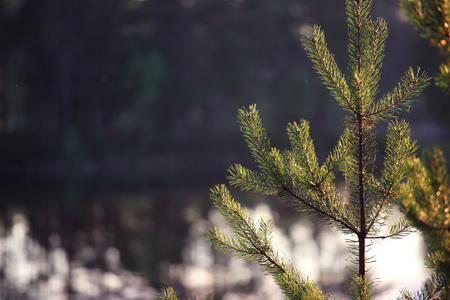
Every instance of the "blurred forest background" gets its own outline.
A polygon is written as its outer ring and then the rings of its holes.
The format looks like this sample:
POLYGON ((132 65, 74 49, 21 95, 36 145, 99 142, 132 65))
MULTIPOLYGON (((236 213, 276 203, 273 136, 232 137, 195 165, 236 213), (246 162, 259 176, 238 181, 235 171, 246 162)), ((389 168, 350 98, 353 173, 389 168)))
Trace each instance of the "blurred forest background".
MULTIPOLYGON (((2 219, 0 262, 0 299, 38 299, 48 294, 56 295, 77 294, 89 299, 112 294, 125 299, 152 299, 151 293, 165 285, 174 285, 180 291, 192 292, 170 266, 186 262, 186 245, 192 245, 191 236, 202 231, 191 227, 199 219, 207 220, 211 205, 207 191, 212 184, 224 182, 228 166, 235 162, 253 165, 236 121, 236 109, 256 102, 273 143, 281 148, 289 143, 284 129, 287 123, 302 118, 309 120, 318 153, 327 154, 342 130, 340 109, 317 79, 299 41, 299 36, 314 24, 320 24, 325 30, 329 46, 342 69, 347 63, 347 43, 344 1, 320 0, 0 0, 0 214, 2 219)), ((391 90, 408 66, 420 66, 432 76, 442 59, 407 21, 396 0, 376 0, 372 16, 385 18, 389 23, 390 35, 388 39, 380 89, 381 93, 391 90)), ((413 136, 422 147, 438 144, 448 153, 450 148, 449 98, 434 86, 430 86, 405 117, 411 124, 413 136)), ((276 202, 269 205, 287 220, 295 218, 276 202)), ((194 247, 197 258, 204 250, 194 247)), ((250 198, 247 203, 254 204, 260 200, 250 198)))

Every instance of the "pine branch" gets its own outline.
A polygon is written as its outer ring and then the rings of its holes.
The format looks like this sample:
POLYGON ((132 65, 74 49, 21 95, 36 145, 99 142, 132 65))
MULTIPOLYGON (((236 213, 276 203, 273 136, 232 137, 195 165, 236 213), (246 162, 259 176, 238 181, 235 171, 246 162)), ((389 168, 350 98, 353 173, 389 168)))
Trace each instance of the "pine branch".
MULTIPOLYGON (((161 300, 179 300, 173 288, 171 287, 166 287, 168 288, 164 288, 160 291, 162 291, 162 295, 156 295, 157 298, 161 300)), ((205 300, 213 300, 213 296, 209 294, 205 300)), ((189 298, 185 300, 190 300, 189 298)), ((199 299, 197 298, 196 298, 197 300, 199 299)))
POLYGON ((228 179, 231 185, 239 187, 246 191, 254 190, 252 191, 260 192, 264 194, 271 195, 275 194, 280 191, 280 187, 278 183, 274 184, 267 182, 267 177, 260 173, 253 171, 238 164, 234 164, 236 165, 230 167, 228 179))
POLYGON ((367 236, 368 239, 379 239, 396 238, 400 238, 412 232, 412 228, 410 224, 404 218, 400 218, 400 220, 396 223, 389 227, 389 228, 386 232, 381 235, 373 236, 367 236))
POLYGON ((369 276, 361 276, 353 275, 349 280, 347 284, 345 289, 350 296, 350 299, 355 300, 366 300, 374 298, 375 294, 376 283, 372 280, 371 280, 369 276))
POLYGON ((395 114, 405 108, 409 107, 412 98, 420 94, 429 83, 429 77, 427 77, 425 72, 421 72, 419 68, 415 73, 411 67, 401 79, 401 81, 395 89, 373 105, 365 116, 366 118, 374 117, 379 121, 383 121, 389 118, 395 117, 395 114))
POLYGON ((208 239, 213 245, 227 253, 233 253, 239 257, 257 262, 268 272, 273 275, 277 283, 282 289, 289 299, 309 299, 314 296, 315 299, 329 299, 330 297, 319 290, 314 284, 307 280, 302 279, 292 265, 281 260, 273 250, 271 243, 271 235, 273 231, 273 224, 271 220, 263 219, 259 220, 259 226, 256 226, 249 216, 247 211, 241 208, 239 203, 233 200, 225 186, 221 185, 211 190, 211 195, 217 208, 224 217, 237 238, 231 237, 222 233, 220 229, 214 228, 210 229, 208 233, 208 239))
POLYGON ((333 169, 340 165, 341 160, 343 159, 350 148, 348 137, 349 132, 344 133, 335 149, 329 157, 324 165, 320 168, 315 153, 313 142, 309 133, 309 123, 303 119, 300 124, 294 123, 288 125, 288 132, 296 161, 301 169, 298 177, 293 177, 293 180, 299 180, 298 185, 307 191, 301 195, 286 186, 285 190, 288 195, 306 207, 299 206, 294 204, 299 210, 315 216, 316 220, 322 220, 331 219, 338 225, 354 233, 356 232, 356 228, 351 225, 351 217, 346 210, 344 203, 340 200, 339 193, 333 184, 329 180, 332 173, 333 169))
POLYGON ((356 114, 363 114, 370 99, 370 82, 375 79, 370 77, 365 67, 364 72, 362 71, 363 65, 369 63, 369 57, 370 52, 366 50, 370 48, 370 35, 368 23, 369 23, 369 14, 372 1, 347 1, 347 15, 349 42, 348 50, 350 59, 348 68, 352 79, 353 79, 350 84, 353 103, 352 103, 356 110, 356 114))
MULTIPOLYGON (((243 132, 249 148, 252 154, 259 166, 262 173, 260 178, 265 178, 266 185, 270 186, 285 185, 288 178, 283 178, 286 174, 283 169, 285 165, 284 158, 282 158, 279 150, 270 147, 270 142, 267 136, 266 131, 262 126, 258 111, 255 105, 251 105, 248 110, 244 108, 238 110, 238 118, 241 125, 241 131, 243 132)), ((236 180, 235 184, 239 184, 236 180)))
POLYGON ((238 119, 241 126, 241 130, 247 143, 252 155, 258 164, 263 173, 267 174, 265 175, 273 174, 274 168, 272 161, 270 160, 268 156, 271 150, 270 143, 265 130, 262 126, 260 117, 255 105, 251 105, 248 110, 243 108, 238 110, 238 119))
POLYGON ((369 15, 372 1, 356 0, 358 1, 347 1, 346 7, 348 28, 349 44, 348 50, 350 59, 349 66, 350 73, 361 73, 361 68, 365 59, 364 58, 364 47, 367 46, 368 41, 367 36, 368 34, 366 25, 369 21, 369 15))
POLYGON ((372 33, 370 48, 370 52, 368 60, 368 68, 371 72, 368 72, 369 76, 366 76, 368 80, 369 90, 367 105, 371 105, 374 98, 378 91, 378 84, 380 80, 380 76, 382 64, 384 57, 385 42, 388 36, 387 23, 381 19, 377 19, 376 22, 370 21, 369 26, 372 33))
POLYGON ((404 121, 395 121, 388 124, 386 143, 386 150, 384 166, 382 173, 382 188, 384 189, 384 193, 389 193, 393 187, 398 185, 398 183, 405 177, 407 159, 413 155, 417 149, 416 142, 411 141, 409 125, 404 121))
POLYGON ((319 181, 319 166, 313 143, 309 131, 309 123, 302 119, 299 125, 296 122, 288 124, 287 130, 292 147, 295 159, 301 168, 301 176, 298 178, 300 186, 306 188, 317 188, 319 181))
POLYGON ((343 214, 343 209, 337 209, 334 211, 330 211, 330 208, 325 205, 317 206, 317 202, 309 201, 307 199, 307 195, 303 196, 302 195, 290 190, 286 190, 287 193, 292 199, 297 201, 297 203, 293 202, 292 204, 296 207, 298 211, 310 215, 316 219, 316 220, 324 222, 333 224, 340 228, 344 230, 345 233, 353 233, 357 234, 360 230, 351 224, 351 218, 347 214, 343 214))
POLYGON ((322 185, 322 183, 330 181, 334 179, 333 173, 336 171, 342 171, 342 165, 344 160, 348 157, 348 153, 351 148, 351 136, 350 130, 345 130, 343 134, 340 138, 335 148, 332 153, 328 156, 325 162, 322 166, 320 170, 321 178, 317 185, 322 185))
POLYGON ((259 236, 255 226, 248 215, 247 210, 241 208, 240 204, 233 200, 225 186, 221 185, 211 189, 211 197, 213 200, 216 207, 225 218, 233 232, 238 238, 238 240, 223 234, 220 229, 214 228, 209 231, 209 238, 211 242, 215 242, 215 245, 228 253, 234 252, 240 257, 247 259, 254 259, 259 252, 265 246, 259 236))
POLYGON ((345 110, 353 113, 357 112, 351 101, 351 97, 346 80, 337 65, 334 59, 334 55, 328 50, 323 31, 321 30, 319 26, 314 26, 313 33, 309 36, 304 35, 302 38, 302 43, 309 57, 313 64, 314 68, 320 76, 320 77, 331 93, 331 94, 345 110))
POLYGON ((448 299, 449 293, 448 279, 445 278, 438 274, 433 273, 424 283, 420 290, 414 294, 409 291, 405 289, 400 291, 400 296, 396 299, 401 300, 427 300, 444 299, 448 299))
POLYGON ((158 299, 163 300, 178 300, 178 298, 175 292, 172 287, 167 287, 169 288, 163 288, 162 290, 163 294, 161 295, 157 295, 158 299))
POLYGON ((403 122, 391 122, 388 127, 386 152, 385 156, 384 169, 382 170, 381 183, 379 188, 377 205, 377 207, 371 221, 367 228, 369 232, 373 226, 378 220, 380 215, 387 204, 391 202, 390 199, 394 194, 399 183, 405 176, 407 160, 414 154, 417 148, 415 142, 410 141, 410 131, 406 122, 402 121, 403 122))
MULTIPOLYGON (((255 106, 251 106, 248 110, 243 109, 239 111, 242 128, 254 157, 260 164, 261 173, 255 172, 236 164, 229 169, 230 174, 229 179, 232 185, 241 187, 245 190, 252 190, 275 195, 285 201, 293 202, 291 198, 305 205, 300 211, 315 215, 316 219, 326 220, 331 218, 339 226, 346 228, 351 232, 355 232, 355 227, 351 226, 350 217, 345 211, 344 205, 337 195, 338 191, 330 182, 326 182, 326 178, 331 175, 332 168, 337 167, 340 161, 344 156, 349 147, 348 142, 344 139, 348 138, 348 132, 343 136, 334 151, 329 158, 327 167, 319 168, 312 141, 309 135, 309 127, 307 122, 303 120, 300 125, 295 124, 288 124, 288 131, 294 151, 293 157, 288 160, 289 152, 282 156, 278 150, 270 148, 265 132, 261 125, 258 113, 255 106), (311 191, 306 198, 299 196, 292 188, 298 185, 311 191), (293 173, 292 169, 300 170, 300 173, 293 173)), ((298 202, 294 205, 298 207, 298 202)))

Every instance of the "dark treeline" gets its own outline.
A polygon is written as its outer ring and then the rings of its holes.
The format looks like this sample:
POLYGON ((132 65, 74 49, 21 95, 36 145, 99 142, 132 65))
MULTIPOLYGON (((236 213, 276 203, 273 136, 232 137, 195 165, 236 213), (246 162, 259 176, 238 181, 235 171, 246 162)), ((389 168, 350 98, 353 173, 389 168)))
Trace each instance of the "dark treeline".
POLYGON ((21 160, 46 160, 52 157, 100 156, 138 150, 153 151, 193 147, 218 133, 224 136, 235 130, 235 108, 252 101, 260 102, 272 98, 278 99, 278 103, 299 103, 296 108, 311 106, 311 87, 306 87, 308 75, 302 66, 304 55, 299 51, 298 30, 302 25, 308 25, 314 10, 319 11, 321 5, 296 3, 289 1, 186 1, 60 1, 47 0, 43 1, 2 1, 1 47, 1 132, 11 155, 21 156, 21 160))
MULTIPOLYGON (((87 1, 24 0, 20 1, 2 1, 1 21, 0 94, 0 137, 2 141, 2 159, 7 174, 14 166, 38 162, 91 160, 158 153, 170 153, 208 151, 228 151, 242 147, 235 118, 236 108, 257 102, 268 123, 269 130, 284 131, 285 124, 302 116, 317 122, 333 136, 334 104, 328 101, 327 91, 319 87, 299 42, 299 33, 317 22, 334 32, 329 39, 330 44, 343 49, 346 42, 343 14, 344 6, 339 1, 199 0, 93 0, 87 1)), ((421 52, 433 53, 408 23, 400 19, 398 4, 384 0, 377 10, 392 23, 393 37, 388 51, 409 51, 404 61, 387 63, 385 69, 396 79, 409 63, 421 65, 435 63, 421 52)), ((345 64, 339 56, 346 53, 337 53, 338 62, 345 64)))
MULTIPOLYGON (((336 33, 329 38, 329 44, 338 46, 346 43, 344 13, 337 13, 345 7, 338 1, 200 0, 93 0, 87 1, 24 0, 20 1, 2 1, 1 21, 0 94, 0 133, 2 141, 2 161, 12 163, 45 162, 57 158, 73 160, 88 158, 92 159, 159 152, 231 150, 239 142, 235 116, 236 108, 256 102, 268 116, 268 129, 283 130, 286 123, 301 116, 320 121, 325 129, 335 110, 327 97, 327 92, 318 87, 299 42, 299 33, 317 22, 336 33)), ((408 23, 400 19, 398 4, 393 1, 382 1, 377 10, 391 22, 392 39, 389 51, 410 51, 405 57, 405 66, 415 61, 426 68, 430 62, 422 52, 433 53, 408 23)), ((398 62, 389 63, 389 55, 386 70, 397 78, 405 67, 398 62)))

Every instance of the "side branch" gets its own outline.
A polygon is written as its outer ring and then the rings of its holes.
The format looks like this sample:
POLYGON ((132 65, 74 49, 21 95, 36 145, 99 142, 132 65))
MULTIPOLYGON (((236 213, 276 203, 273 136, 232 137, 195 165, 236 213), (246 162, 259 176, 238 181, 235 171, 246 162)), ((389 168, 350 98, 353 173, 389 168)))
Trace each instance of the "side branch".
POLYGON ((389 191, 387 191, 384 197, 371 221, 367 227, 367 232, 371 232, 370 231, 378 218, 380 215, 383 208, 387 203, 387 201, 392 192, 392 190, 390 187, 389 191))
POLYGON ((264 142, 262 139, 260 132, 258 132, 258 128, 255 126, 254 119, 259 117, 258 116, 255 106, 250 107, 250 112, 246 111, 246 124, 250 127, 250 131, 254 141, 256 141, 256 147, 262 157, 262 161, 260 162, 262 169, 268 168, 269 172, 276 176, 278 180, 280 180, 280 176, 279 172, 275 169, 273 165, 273 161, 268 157, 268 153, 269 149, 264 146, 264 142))
POLYGON ((342 161, 345 157, 347 153, 351 147, 351 143, 347 142, 347 145, 341 154, 328 169, 321 179, 318 183, 317 183, 320 187, 322 184, 326 179, 333 171, 342 161))
POLYGON ((348 85, 338 67, 332 55, 327 48, 324 35, 319 27, 315 26, 312 36, 303 36, 302 41, 304 47, 316 70, 325 84, 339 103, 350 112, 357 113, 351 102, 351 97, 348 93, 348 85))
POLYGON ((356 234, 359 234, 359 230, 355 227, 350 224, 346 223, 345 221, 340 219, 336 216, 329 213, 323 210, 318 207, 313 205, 304 199, 288 188, 283 186, 283 190, 287 192, 290 196, 299 201, 303 204, 307 206, 309 208, 327 217, 352 232, 356 234))
POLYGON ((240 205, 231 198, 227 189, 223 186, 218 186, 212 193, 215 205, 231 227, 234 233, 239 239, 225 235, 218 229, 214 228, 209 230, 208 238, 216 247, 224 250, 229 253, 234 253, 240 257, 258 262, 265 270, 273 275, 280 286, 298 299, 302 299, 304 295, 309 293, 309 287, 303 283, 294 270, 291 264, 286 265, 271 248, 266 235, 271 234, 271 227, 258 230, 251 218, 247 215, 246 210, 241 209, 240 205), (287 277, 292 284, 284 283, 281 279, 287 277), (301 290, 293 288, 299 286, 301 290))
POLYGON ((406 228, 400 232, 395 233, 387 235, 379 236, 367 236, 366 239, 380 239, 384 240, 384 239, 396 237, 400 234, 404 233, 408 233, 409 232, 409 228, 406 228))
POLYGON ((383 182, 381 193, 382 200, 379 202, 378 207, 367 229, 369 232, 382 212, 384 207, 388 202, 388 201, 393 194, 400 181, 404 178, 407 160, 414 152, 416 148, 415 146, 415 142, 411 142, 409 135, 409 131, 407 123, 403 122, 401 123, 392 123, 388 125, 387 144, 386 153, 387 157, 384 163, 384 169, 382 173, 383 182))
POLYGON ((406 105, 410 102, 407 100, 419 94, 428 84, 429 79, 423 71, 420 75, 420 69, 418 69, 416 74, 411 67, 401 79, 401 81, 398 85, 393 92, 389 93, 386 95, 374 105, 371 108, 372 112, 362 115, 366 118, 373 117, 383 118, 383 114, 393 115, 388 111, 398 109, 399 105, 406 105))
POLYGON ((351 141, 350 132, 347 128, 339 139, 337 145, 329 155, 326 159, 324 164, 320 167, 320 181, 316 182, 316 186, 321 186, 328 181, 329 176, 333 177, 335 171, 339 168, 346 157, 347 157, 348 153, 352 146, 351 141))
MULTIPOLYGON (((246 256, 251 259, 252 256, 260 256, 257 260, 261 262, 266 260, 272 268, 278 271, 278 273, 282 276, 286 274, 289 275, 289 273, 281 264, 276 261, 276 258, 274 258, 267 253, 261 245, 256 245, 252 239, 246 234, 246 241, 251 243, 255 251, 247 251, 239 247, 237 247, 230 243, 226 243, 226 242, 215 235, 210 233, 209 237, 210 241, 227 247, 229 252, 230 249, 236 253, 240 253, 246 256)), ((292 278, 296 286, 300 286, 303 292, 307 291, 306 287, 294 278, 292 278)), ((292 285, 286 285, 292 294, 296 294, 296 292, 292 285)), ((241 226, 241 230, 244 231, 244 230, 241 226)), ((267 265, 266 268, 270 268, 267 265)), ((252 233, 256 234, 255 232, 252 233)))
POLYGON ((417 86, 418 84, 417 79, 414 79, 411 85, 410 85, 405 93, 395 101, 389 105, 386 106, 377 111, 370 113, 367 114, 363 117, 367 117, 376 116, 382 114, 387 111, 397 106, 402 102, 409 98, 417 86))
POLYGON ((326 62, 324 58, 321 54, 318 47, 316 38, 314 37, 310 40, 313 42, 314 48, 320 60, 320 62, 323 68, 339 93, 342 99, 344 99, 351 111, 356 114, 356 111, 352 104, 350 100, 345 94, 343 90, 340 86, 337 81, 334 77, 331 71, 328 67, 326 62))

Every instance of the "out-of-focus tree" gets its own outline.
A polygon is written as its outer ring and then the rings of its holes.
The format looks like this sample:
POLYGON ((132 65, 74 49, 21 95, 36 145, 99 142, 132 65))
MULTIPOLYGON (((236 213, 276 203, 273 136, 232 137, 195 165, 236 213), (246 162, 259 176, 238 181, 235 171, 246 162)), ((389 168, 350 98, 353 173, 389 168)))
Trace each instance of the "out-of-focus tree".
POLYGON ((450 93, 450 17, 450 1, 446 0, 401 0, 401 6, 411 23, 416 27, 421 29, 423 37, 429 39, 431 44, 439 49, 439 53, 446 59, 439 67, 439 73, 435 73, 435 82, 437 86, 441 87, 446 94, 450 93))
MULTIPOLYGON (((434 273, 419 292, 419 299, 448 299, 450 296, 450 202, 450 180, 448 171, 442 151, 435 147, 432 151, 424 151, 422 159, 414 158, 410 160, 408 168, 408 183, 402 185, 399 194, 399 204, 401 209, 405 214, 410 222, 423 233, 425 239, 431 252, 426 261, 427 264, 434 273)), ((405 292, 405 298, 410 299, 414 299, 413 295, 409 292, 405 292)))
MULTIPOLYGON (((430 151, 424 151, 421 159, 417 157, 412 159, 409 164, 408 183, 404 184, 400 192, 400 207, 412 224, 422 232, 429 248, 432 252, 426 260, 427 264, 434 271, 433 275, 425 284, 416 296, 429 298, 438 296, 445 299, 450 298, 450 207, 449 203, 450 191, 450 183, 448 175, 448 171, 443 153, 439 148, 435 148, 430 151)), ((446 95, 450 94, 450 0, 401 0, 401 7, 412 24, 421 29, 423 37, 429 39, 431 44, 439 49, 439 53, 446 59, 439 67, 439 72, 435 76, 435 82, 446 95)), ((405 297, 414 298, 410 293, 406 293, 405 297)))

